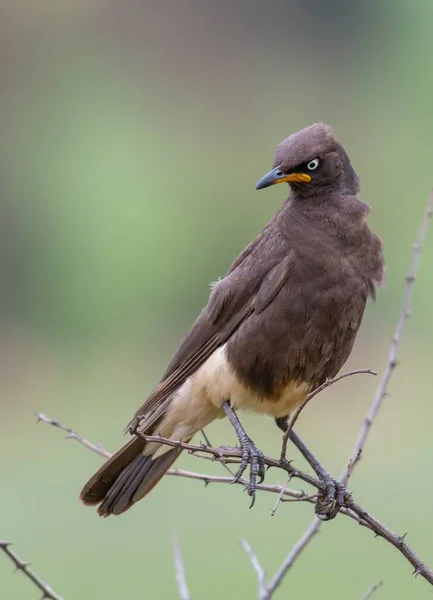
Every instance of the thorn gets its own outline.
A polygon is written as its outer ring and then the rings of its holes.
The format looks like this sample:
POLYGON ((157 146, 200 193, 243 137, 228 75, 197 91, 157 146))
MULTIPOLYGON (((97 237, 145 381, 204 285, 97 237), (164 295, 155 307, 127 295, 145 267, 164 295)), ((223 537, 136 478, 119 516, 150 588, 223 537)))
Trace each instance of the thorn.
POLYGON ((398 543, 400 544, 404 543, 406 537, 408 533, 407 531, 406 533, 400 536, 398 536, 398 543))
POLYGON ((418 566, 413 572, 412 574, 416 577, 422 573, 422 571, 418 566))
POLYGON ((204 486, 205 488, 209 485, 210 481, 208 479, 204 479, 204 486))

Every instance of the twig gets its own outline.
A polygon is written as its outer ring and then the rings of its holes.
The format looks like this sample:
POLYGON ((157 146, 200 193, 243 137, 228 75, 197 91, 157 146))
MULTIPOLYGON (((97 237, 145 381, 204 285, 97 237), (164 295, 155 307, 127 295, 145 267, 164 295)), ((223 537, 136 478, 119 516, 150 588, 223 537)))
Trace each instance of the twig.
POLYGON ((282 501, 283 500, 284 492, 291 479, 290 475, 288 475, 285 484, 281 487, 281 491, 279 494, 275 504, 271 511, 271 515, 273 516, 275 515, 279 505, 282 501))
POLYGON ((420 575, 433 586, 433 571, 423 563, 419 557, 412 550, 405 541, 406 534, 400 536, 396 534, 357 504, 353 504, 349 509, 358 516, 360 520, 360 524, 365 525, 375 532, 376 536, 382 537, 396 548, 411 564, 414 568, 413 574, 417 576, 420 575))
POLYGON ((4 540, 0 540, 0 547, 15 565, 16 570, 21 570, 33 583, 42 593, 42 599, 59 600, 63 600, 63 598, 53 591, 49 585, 45 583, 32 571, 29 568, 30 563, 21 560, 10 548, 11 543, 4 540))
POLYGON ((370 588, 367 592, 367 593, 362 596, 361 600, 368 600, 373 594, 373 593, 383 585, 383 581, 379 581, 370 588))
POLYGON ((265 577, 266 575, 259 561, 257 556, 250 546, 246 540, 241 540, 241 544, 248 557, 257 577, 257 581, 258 589, 259 600, 266 600, 265 592, 266 594, 265 577))
POLYGON ((261 600, 269 600, 273 595, 278 586, 279 586, 294 562, 306 547, 313 536, 318 533, 321 523, 320 519, 316 518, 300 539, 292 548, 289 554, 285 558, 282 564, 271 580, 266 589, 266 593, 261 600), (316 525, 318 521, 319 525, 316 525))
POLYGON ((50 419, 43 413, 36 413, 37 423, 42 422, 62 430, 67 433, 66 439, 73 439, 87 448, 92 451, 106 458, 110 458, 111 454, 99 445, 96 445, 91 442, 78 434, 68 427, 59 422, 60 421, 50 419))
MULTIPOLYGON (((161 443, 176 448, 182 448, 192 454, 201 453, 211 455, 215 461, 237 464, 241 461, 243 451, 239 448, 231 448, 227 447, 217 448, 210 447, 203 444, 197 445, 176 441, 157 435, 148 435, 140 434, 138 435, 147 441, 161 443)), ((287 461, 282 461, 266 456, 263 458, 265 466, 279 468, 287 472, 293 478, 298 478, 311 485, 317 489, 321 487, 321 483, 313 476, 294 467, 287 461)))
MULTIPOLYGON (((371 530, 377 535, 384 538, 398 549, 409 561, 415 568, 416 574, 420 574, 433 585, 433 572, 421 561, 404 541, 404 536, 398 536, 357 504, 352 503, 347 507, 343 507, 340 512, 345 515, 350 517, 371 530)), ((280 583, 283 577, 277 577, 277 575, 290 568, 298 555, 304 548, 313 535, 319 531, 322 521, 315 518, 301 540, 293 548, 278 571, 271 583, 280 583)), ((279 494, 293 498, 299 501, 313 502, 315 497, 298 491, 289 489, 278 485, 258 484, 256 489, 279 494)), ((232 479, 228 477, 214 476, 175 469, 167 472, 168 475, 177 476, 201 480, 207 483, 232 483, 232 479)), ((191 448, 195 451, 207 451, 218 458, 220 450, 201 445, 197 446, 189 444, 180 444, 181 447, 191 448)), ((173 446, 179 446, 179 443, 157 436, 146 436, 146 438, 173 446)), ((285 467, 276 460, 265 456, 265 463, 283 468, 285 467)), ((238 485, 248 486, 248 480, 240 479, 238 485)), ((52 424, 51 419, 45 416, 44 423, 52 424)), ((237 449, 223 449, 228 452, 238 452, 237 449)), ((85 446, 90 448, 94 445, 89 442, 85 446)), ((313 478, 312 485, 319 486, 313 478)), ((81 435, 73 438, 80 441, 81 435)), ((290 468, 297 474, 297 469, 290 468)), ((52 422, 58 427, 57 421, 52 422)))
MULTIPOLYGON (((382 537, 398 549, 401 554, 414 566, 414 574, 423 576, 433 586, 433 572, 421 560, 404 541, 404 536, 398 536, 360 506, 352 502, 345 507, 341 508, 340 513, 351 518, 361 525, 369 529, 378 536, 382 537)), ((310 539, 318 532, 323 521, 316 517, 300 540, 292 549, 275 575, 270 584, 278 586, 298 556, 305 547, 310 539)), ((314 497, 298 491, 289 489, 279 485, 258 484, 256 489, 268 492, 286 495, 299 501, 314 502, 314 497)), ((201 480, 207 483, 232 483, 232 479, 228 477, 214 476, 175 469, 167 472, 168 475, 201 480)), ((202 445, 196 446, 188 444, 182 444, 157 436, 144 436, 151 440, 177 447, 191 448, 195 451, 207 451, 218 459, 221 450, 202 445)), ((293 473, 293 477, 301 478, 305 476, 314 487, 318 488, 320 484, 316 480, 292 467, 270 457, 264 457, 265 464, 283 469, 287 472, 293 473)), ((238 456, 239 450, 226 448, 224 452, 238 456)), ((241 478, 237 484, 247 486, 249 482, 241 478)), ((45 416, 44 422, 51 425, 51 419, 45 416)), ((91 449, 94 445, 89 442, 85 446, 91 449)), ((58 428, 57 421, 53 421, 54 426, 58 428)))
POLYGON ((377 373, 370 369, 360 369, 347 372, 326 381, 324 383, 308 394, 304 402, 296 409, 284 434, 282 439, 281 458, 285 460, 287 451, 287 446, 290 434, 300 414, 307 404, 318 394, 328 387, 347 377, 359 374, 368 374, 377 375, 377 373))
POLYGON ((406 286, 403 300, 403 304, 389 351, 387 363, 386 367, 375 393, 374 399, 366 416, 363 420, 359 436, 354 448, 351 459, 341 477, 341 481, 347 481, 352 471, 357 462, 357 457, 362 450, 366 442, 370 429, 386 395, 391 377, 397 364, 397 353, 406 322, 410 315, 410 305, 412 297, 413 287, 415 280, 421 251, 428 229, 430 220, 433 214, 433 189, 430 195, 419 231, 417 240, 413 246, 412 258, 408 274, 406 277, 406 286))
MULTIPOLYGON (((177 448, 181 448, 194 455, 198 453, 204 453, 209 455, 213 461, 224 463, 230 463, 237 464, 241 461, 242 451, 237 448, 215 448, 203 444, 195 445, 181 442, 165 438, 159 435, 150 436, 146 435, 139 436, 147 441, 156 442, 177 448)), ((106 458, 110 457, 111 453, 99 446, 94 444, 71 429, 58 421, 51 419, 43 413, 37 413, 38 422, 43 422, 49 425, 67 432, 67 438, 73 439, 87 448, 106 458)), ((269 457, 265 457, 264 462, 269 467, 281 468, 294 478, 298 478, 318 489, 320 485, 319 481, 307 473, 293 467, 290 463, 286 461, 282 464, 279 460, 269 457)), ((167 474, 173 474, 170 470, 167 474)))
POLYGON ((351 475, 357 463, 361 460, 362 456, 362 448, 359 448, 357 454, 349 459, 346 469, 341 475, 341 481, 344 487, 347 488, 349 481, 351 475))
POLYGON ((178 537, 175 532, 172 537, 173 549, 175 565, 176 580, 177 582, 180 600, 191 600, 191 598, 187 584, 186 580, 185 573, 184 565, 180 548, 178 537))
MULTIPOLYGON (((362 423, 359 436, 350 460, 340 476, 340 482, 344 483, 348 481, 356 465, 359 461, 372 424, 386 395, 390 379, 397 363, 397 350, 406 321, 410 314, 410 302, 421 250, 428 230, 429 222, 433 213, 433 191, 432 189, 426 208, 416 242, 413 247, 412 259, 408 275, 406 279, 406 286, 402 308, 395 333, 390 347, 387 364, 369 411, 362 423)), ((283 562, 274 579, 279 575, 277 587, 282 580, 301 552, 313 537, 320 529, 323 521, 315 517, 308 528, 283 562)), ((433 573, 429 570, 426 576, 426 567, 417 557, 411 556, 412 552, 406 545, 403 538, 400 538, 387 529, 387 536, 377 529, 376 534, 380 535, 396 546, 415 568, 415 574, 421 574, 433 585, 433 573)), ((282 455, 286 452, 283 439, 282 455)), ((285 437, 290 435, 290 431, 285 433, 285 437)), ((374 525, 382 525, 378 523, 374 525)))
MULTIPOLYGON (((233 484, 233 479, 229 477, 218 476, 205 474, 182 470, 177 468, 167 471, 166 475, 193 479, 203 481, 206 485, 213 483, 233 484)), ((313 499, 316 495, 312 496, 308 495, 303 492, 281 486, 277 484, 274 485, 262 483, 260 484, 256 484, 256 490, 268 492, 277 494, 281 494, 285 497, 290 497, 292 500, 301 501, 313 499)), ((246 487, 247 488, 250 482, 245 479, 241 478, 234 483, 246 487)))
MULTIPOLYGON (((106 458, 108 458, 113 454, 99 446, 94 444, 68 427, 42 413, 37 413, 38 422, 42 422, 68 433, 67 439, 73 439, 87 448, 97 453, 106 458)), ((166 475, 202 480, 206 485, 210 483, 222 483, 233 484, 233 477, 226 477, 203 474, 179 469, 175 468, 167 471, 166 475)), ((257 484, 256 489, 279 494, 283 493, 284 496, 289 496, 298 501, 301 501, 308 497, 305 493, 277 485, 261 484, 257 484)), ((212 451, 212 460, 218 460, 219 450, 209 447, 212 451)), ((250 483, 246 480, 242 478, 235 483, 246 487, 250 483)), ((193 447, 197 452, 202 451, 207 447, 202 445, 193 447)), ((171 445, 179 443, 168 440, 171 445)), ((206 443, 209 443, 209 438, 205 436, 206 443)), ((274 463, 278 462, 273 459, 268 459, 274 463)), ((163 443, 164 438, 157 439, 163 443)), ((233 449, 237 456, 237 449, 233 449)), ((308 483, 314 484, 313 480, 308 483)), ((292 469, 296 473, 297 469, 292 469)), ((232 475, 231 468, 229 473, 232 475)))

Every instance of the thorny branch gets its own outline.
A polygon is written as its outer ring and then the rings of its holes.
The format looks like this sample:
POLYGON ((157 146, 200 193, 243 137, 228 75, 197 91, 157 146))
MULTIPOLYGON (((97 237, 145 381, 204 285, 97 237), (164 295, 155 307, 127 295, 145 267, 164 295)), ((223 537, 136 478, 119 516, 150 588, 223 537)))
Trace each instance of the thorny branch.
MULTIPOLYGON (((433 213, 433 191, 432 191, 416 243, 413 248, 412 262, 407 276, 403 306, 389 352, 387 364, 368 413, 362 423, 360 434, 352 455, 339 480, 347 487, 348 480, 360 458, 372 424, 385 397, 392 374, 397 364, 397 352, 405 324, 410 314, 410 302, 422 245, 426 235, 429 221, 433 213)), ((433 571, 426 566, 407 544, 404 536, 397 535, 351 499, 348 494, 346 504, 340 509, 340 513, 353 519, 360 525, 367 528, 393 545, 414 566, 414 575, 420 575, 433 585, 433 571)), ((322 523, 321 519, 315 518, 301 538, 293 547, 267 585, 265 581, 266 577, 256 555, 247 542, 243 541, 242 544, 257 575, 259 600, 270 600, 291 567, 320 528, 322 523)), ((265 456, 265 464, 269 467, 282 468, 288 475, 286 483, 297 477, 320 491, 322 485, 318 479, 292 466, 285 458, 288 438, 295 422, 304 406, 320 391, 344 377, 355 374, 351 372, 335 378, 311 393, 305 403, 295 413, 289 426, 289 432, 284 435, 280 460, 265 456)), ((209 458, 225 465, 240 463, 241 453, 238 448, 213 448, 205 437, 206 444, 193 445, 174 441, 158 436, 142 436, 149 441, 154 441, 173 447, 180 447, 192 454, 204 458, 209 458)), ((256 489, 278 494, 280 502, 291 501, 303 501, 314 503, 315 495, 311 495, 279 485, 270 485, 262 483, 256 489)), ((43 598, 63 600, 48 587, 42 583, 10 549, 8 543, 0 541, 0 547, 13 561, 39 588, 44 594, 43 598)), ((110 456, 109 452, 87 440, 59 422, 50 419, 41 412, 37 419, 67 432, 67 438, 74 439, 92 451, 106 458, 110 456)), ((210 483, 231 483, 233 478, 202 474, 178 469, 172 469, 167 474, 173 476, 202 480, 206 485, 210 483)), ((179 591, 182 600, 189 600, 189 593, 184 577, 183 565, 178 546, 174 543, 175 560, 179 591)), ((368 591, 363 600, 367 599, 381 586, 381 581, 368 591)), ((249 483, 241 478, 237 483, 244 486, 249 483)))
POLYGON ((97 445, 89 441, 85 438, 81 436, 68 427, 55 420, 50 419, 43 414, 45 413, 36 413, 37 422, 44 422, 60 429, 67 433, 66 439, 73 439, 87 448, 92 451, 106 458, 110 458, 111 453, 102 448, 100 445, 97 445))
POLYGON ((63 600, 63 598, 52 590, 50 586, 42 581, 29 567, 31 564, 20 559, 16 553, 11 550, 11 543, 4 540, 0 540, 0 548, 10 559, 15 564, 15 569, 23 572, 42 593, 42 600, 46 599, 53 600, 63 600))
MULTIPOLYGON (((216 448, 203 444, 196 445, 172 440, 158 435, 141 435, 146 441, 155 442, 167 445, 171 447, 181 448, 191 454, 202 454, 209 455, 213 461, 225 464, 237 464, 241 462, 242 454, 241 449, 228 447, 216 448)), ((75 432, 71 433, 71 429, 56 420, 52 420, 43 413, 37 413, 37 421, 46 423, 67 432, 67 439, 74 439, 89 449, 107 458, 111 456, 110 453, 98 445, 93 444, 75 432)), ((319 489, 321 484, 316 478, 300 470, 293 467, 290 463, 269 457, 265 457, 265 466, 281 468, 293 477, 299 478, 305 482, 319 489)), ((173 474, 173 470, 169 470, 167 474, 173 474)))
POLYGON ((368 374, 377 375, 377 373, 370 369, 360 369, 347 372, 326 381, 316 389, 309 393, 304 401, 295 411, 290 421, 288 428, 284 434, 282 443, 281 456, 282 460, 286 457, 287 445, 291 432, 302 411, 309 402, 317 395, 325 389, 343 379, 358 374, 368 374))
MULTIPOLYGON (((340 509, 340 513, 351 518, 361 525, 369 529, 377 536, 382 537, 398 549, 414 567, 415 573, 422 576, 433 585, 433 572, 421 560, 406 543, 404 537, 397 535, 360 506, 351 500, 340 509)), ((236 448, 215 449, 202 444, 198 445, 186 444, 158 436, 144 436, 149 440, 158 442, 173 447, 180 447, 190 452, 211 454, 217 462, 227 461, 240 462, 240 451, 236 448)), ((286 573, 311 538, 318 530, 315 520, 286 558, 268 586, 268 595, 265 600, 271 597, 276 588, 280 584, 286 573)), ((314 496, 279 485, 263 484, 257 484, 257 490, 280 494, 296 500, 314 503, 314 496)), ((265 465, 281 468, 292 475, 309 483, 318 490, 321 486, 320 482, 315 478, 297 469, 286 463, 270 457, 265 457, 265 465)), ((167 471, 169 475, 202 480, 206 485, 210 483, 232 483, 232 477, 215 476, 191 472, 178 469, 167 471)), ((58 428, 65 429, 58 421, 52 421, 45 415, 38 415, 39 420, 58 428)), ((249 483, 244 479, 240 479, 237 483, 246 487, 249 483)), ((81 437, 77 433, 73 439, 80 441, 81 437)), ((318 524, 322 522, 317 518, 318 524)))

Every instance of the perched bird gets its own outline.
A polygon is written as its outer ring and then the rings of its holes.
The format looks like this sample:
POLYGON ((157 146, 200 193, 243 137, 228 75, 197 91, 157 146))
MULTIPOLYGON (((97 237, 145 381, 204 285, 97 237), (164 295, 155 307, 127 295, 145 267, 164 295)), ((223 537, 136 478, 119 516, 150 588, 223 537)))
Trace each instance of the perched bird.
POLYGON ((257 477, 263 478, 264 472, 261 453, 244 431, 235 411, 244 410, 271 415, 280 423, 304 400, 307 394, 328 379, 334 377, 348 358, 361 322, 367 300, 385 278, 381 241, 365 223, 370 207, 357 197, 359 180, 343 147, 332 135, 330 126, 316 123, 290 136, 277 146, 273 167, 257 184, 256 190, 287 181, 291 189, 289 197, 271 221, 237 258, 224 277, 212 289, 209 300, 175 354, 160 382, 136 413, 131 439, 92 476, 81 492, 81 500, 88 505, 99 505, 98 513, 103 516, 121 514, 149 493, 180 454, 182 449, 144 440, 140 434, 161 436, 186 442, 215 419, 228 416, 238 435, 243 459, 237 479, 251 463, 249 494, 253 495, 257 477))

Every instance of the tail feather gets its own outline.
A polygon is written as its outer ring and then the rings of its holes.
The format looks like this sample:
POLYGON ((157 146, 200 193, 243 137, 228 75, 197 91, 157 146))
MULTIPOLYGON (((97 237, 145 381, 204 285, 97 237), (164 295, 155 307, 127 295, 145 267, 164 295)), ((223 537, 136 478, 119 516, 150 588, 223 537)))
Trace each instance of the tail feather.
POLYGON ((109 458, 85 485, 81 491, 80 498, 85 505, 99 505, 98 514, 102 516, 118 515, 126 511, 136 502, 148 494, 159 481, 170 466, 177 458, 183 449, 177 448, 172 448, 165 453, 155 458, 142 454, 147 442, 139 438, 133 438, 118 451, 109 458))

